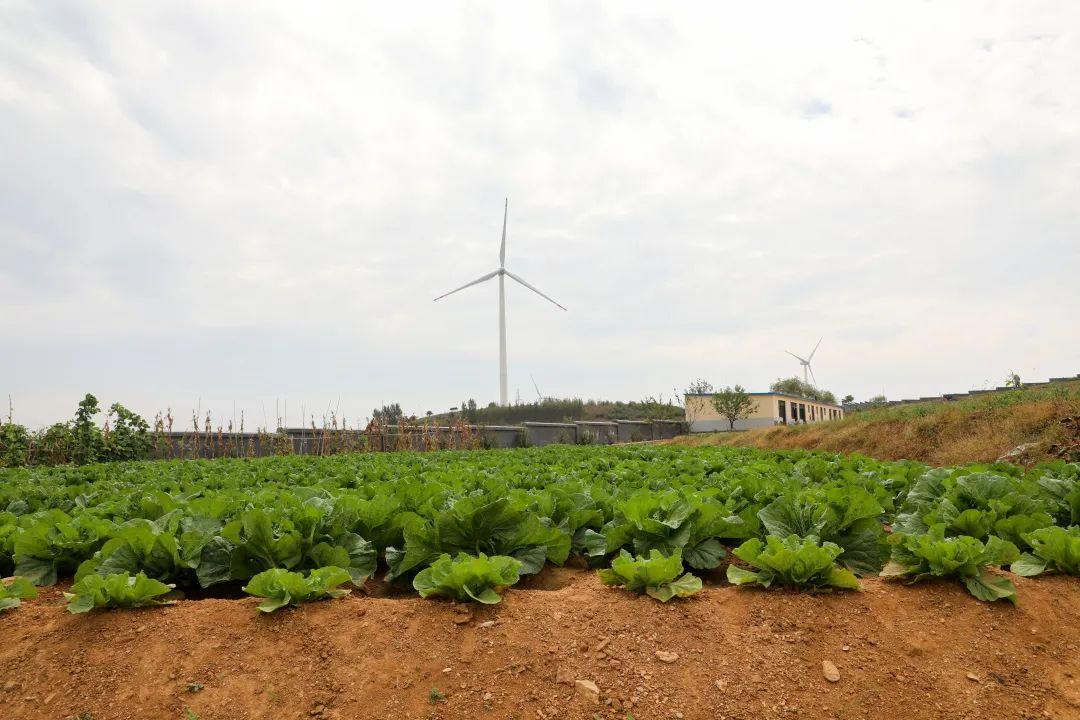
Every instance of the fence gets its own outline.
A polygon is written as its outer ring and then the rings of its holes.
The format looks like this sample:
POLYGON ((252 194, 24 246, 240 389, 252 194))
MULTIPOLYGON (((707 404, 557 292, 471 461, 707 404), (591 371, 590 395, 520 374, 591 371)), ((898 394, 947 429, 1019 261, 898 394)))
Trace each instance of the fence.
POLYGON ((211 431, 203 432, 157 432, 155 454, 161 459, 187 459, 233 457, 261 457, 271 455, 327 455, 350 452, 420 451, 454 449, 491 449, 564 444, 608 444, 667 439, 686 433, 686 424, 679 421, 581 421, 569 423, 526 422, 519 426, 494 426, 460 425, 451 426, 399 425, 370 430, 346 430, 331 428, 286 428, 275 433, 211 431))

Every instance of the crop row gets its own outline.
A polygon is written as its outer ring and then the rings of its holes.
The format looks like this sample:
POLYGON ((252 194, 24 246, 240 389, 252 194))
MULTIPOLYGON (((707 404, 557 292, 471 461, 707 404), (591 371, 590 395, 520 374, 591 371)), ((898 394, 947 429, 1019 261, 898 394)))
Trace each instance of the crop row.
MULTIPOLYGON (((1080 465, 1056 462, 1027 471, 1007 463, 931 469, 915 462, 883 462, 861 457, 730 448, 628 447, 592 448, 553 446, 526 450, 143 463, 0 470, 0 576, 16 575, 42 586, 73 575, 78 589, 105 593, 103 582, 117 575, 115 593, 153 580, 156 596, 168 591, 166 585, 209 588, 230 583, 273 588, 286 603, 318 569, 340 568, 345 574, 319 574, 318 597, 349 581, 358 586, 382 568, 387 582, 410 583, 422 593, 491 602, 493 590, 576 555, 603 572, 604 581, 666 598, 691 593, 696 579, 681 570, 710 570, 728 562, 728 579, 738 584, 857 587, 859 575, 956 576, 980 599, 1016 598, 1011 581, 987 568, 1010 565, 1016 573, 1080 572, 1080 465)), ((90 606, 110 603, 105 594, 90 606)))

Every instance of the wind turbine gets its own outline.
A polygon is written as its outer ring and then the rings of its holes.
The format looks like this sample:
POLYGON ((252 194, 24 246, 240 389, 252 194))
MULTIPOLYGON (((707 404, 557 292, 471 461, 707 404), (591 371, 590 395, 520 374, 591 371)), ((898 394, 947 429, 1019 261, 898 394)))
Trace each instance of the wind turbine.
POLYGON ((500 404, 504 406, 508 405, 506 337, 505 298, 504 280, 507 276, 550 302, 566 312, 566 308, 521 278, 505 268, 506 234, 506 228, 508 208, 508 198, 504 205, 504 218, 499 256, 500 262, 499 268, 447 293, 434 298, 435 302, 439 300, 467 288, 487 281, 498 276, 499 288, 499 366, 500 404))
POLYGON ((816 378, 813 373, 811 365, 811 361, 823 338, 819 338, 819 340, 812 351, 807 358, 803 358, 788 351, 784 351, 788 354, 798 359, 803 368, 804 374, 804 383, 808 383, 807 373, 809 373, 809 377, 813 379, 815 388, 816 386, 816 378))

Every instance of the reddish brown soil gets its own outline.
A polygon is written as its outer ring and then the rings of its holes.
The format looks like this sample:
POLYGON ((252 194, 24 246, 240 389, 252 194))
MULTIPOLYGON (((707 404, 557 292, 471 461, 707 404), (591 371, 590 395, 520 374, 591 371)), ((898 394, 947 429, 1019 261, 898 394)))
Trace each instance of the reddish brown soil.
POLYGON ((0 616, 0 717, 10 720, 88 716, 96 720, 180 720, 189 708, 201 720, 352 718, 627 718, 626 705, 636 720, 669 718, 764 719, 1080 718, 1080 580, 1071 577, 1015 578, 1020 605, 979 603, 952 581, 903 586, 871 578, 860 593, 817 594, 743 589, 711 584, 695 599, 665 604, 601 586, 593 572, 552 568, 522 587, 508 591, 502 604, 463 615, 463 606, 384 593, 323 602, 269 616, 256 612, 254 599, 187 600, 166 608, 69 616, 57 589, 0 616), (557 679, 593 680, 601 691, 598 705, 557 679), (828 659, 842 674, 837 683, 825 681, 821 665, 828 659), (674 663, 660 662, 656 651, 677 653, 674 663), (446 701, 429 701, 432 687, 444 693, 446 701))

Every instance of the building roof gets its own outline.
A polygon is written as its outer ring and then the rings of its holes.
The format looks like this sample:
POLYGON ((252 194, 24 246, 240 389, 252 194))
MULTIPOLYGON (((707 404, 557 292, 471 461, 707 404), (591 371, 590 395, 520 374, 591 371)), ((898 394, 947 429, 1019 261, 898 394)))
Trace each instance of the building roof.
MULTIPOLYGON (((769 392, 746 392, 750 396, 773 396, 814 403, 820 405, 841 409, 844 409, 840 404, 827 402, 810 398, 779 392, 767 391, 769 392)), ((684 397, 690 397, 694 396, 705 397, 711 397, 719 394, 714 392, 712 393, 684 393, 684 397)))

